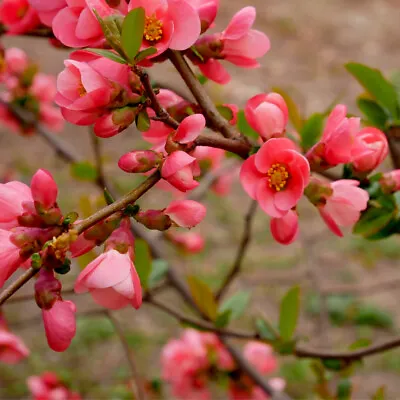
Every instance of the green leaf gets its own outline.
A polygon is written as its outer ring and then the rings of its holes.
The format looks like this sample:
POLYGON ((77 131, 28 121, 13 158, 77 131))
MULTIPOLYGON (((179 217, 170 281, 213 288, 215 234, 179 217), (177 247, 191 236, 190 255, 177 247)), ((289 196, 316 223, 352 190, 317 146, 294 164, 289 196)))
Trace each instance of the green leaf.
POLYGON ((115 20, 111 17, 102 18, 95 9, 92 10, 95 16, 99 23, 105 37, 109 45, 119 53, 123 56, 120 46, 120 31, 118 26, 115 20))
POLYGON ((373 235, 377 233, 385 227, 390 222, 394 215, 391 211, 385 208, 379 208, 371 207, 365 212, 364 212, 359 220, 355 225, 353 229, 353 233, 361 235, 367 237, 373 235))
POLYGON ((343 369, 345 367, 345 363, 341 360, 339 359, 323 359, 322 362, 325 368, 335 371, 339 371, 343 369))
POLYGON ((395 70, 391 77, 391 81, 394 87, 397 94, 397 100, 400 105, 400 70, 395 70))
POLYGON ((221 105, 219 105, 216 107, 219 112, 227 121, 231 121, 234 117, 233 111, 229 107, 221 105))
POLYGON ((361 97, 357 98, 357 104, 362 113, 364 114, 367 119, 369 123, 382 130, 385 129, 388 118, 384 110, 373 100, 361 97))
POLYGON ((224 302, 220 307, 219 312, 223 313, 230 310, 231 312, 231 319, 237 319, 243 314, 247 307, 249 303, 251 294, 247 291, 239 291, 231 297, 224 302))
POLYGON ((215 321, 215 326, 218 328, 222 328, 228 325, 231 319, 232 311, 233 310, 226 310, 225 312, 219 313, 215 321))
POLYGON ((165 277, 168 271, 168 262, 162 259, 154 259, 152 265, 151 274, 150 274, 148 282, 148 286, 151 288, 165 277))
POLYGON ((135 266, 141 282, 142 287, 145 289, 148 287, 149 278, 151 273, 152 267, 152 263, 150 251, 148 245, 144 240, 140 239, 135 239, 135 266))
POLYGON ((87 48, 85 50, 99 55, 104 57, 121 64, 127 64, 127 61, 117 54, 112 51, 103 49, 87 48))
POLYGON ((140 7, 134 9, 128 13, 123 22, 121 38, 123 50, 129 58, 130 61, 133 61, 135 57, 138 53, 140 49, 142 42, 144 33, 145 25, 145 12, 144 8, 140 7))
POLYGON ((371 95, 375 98, 380 105, 387 109, 393 118, 396 119, 399 111, 396 91, 392 83, 388 81, 378 69, 374 69, 362 64, 356 63, 349 63, 344 66, 358 81, 367 91, 371 95))
POLYGON ((289 290, 283 298, 281 302, 280 310, 279 325, 279 331, 281 338, 285 341, 289 341, 293 337, 296 327, 299 315, 300 307, 300 288, 297 286, 295 286, 289 290))
POLYGON ((104 188, 103 192, 104 198, 107 204, 107 205, 111 205, 115 200, 107 188, 104 188))
POLYGON ((150 119, 146 110, 141 110, 143 111, 140 111, 136 118, 136 123, 137 129, 141 132, 145 132, 149 130, 150 128, 150 119))
POLYGON ((378 388, 378 389, 375 393, 372 398, 372 400, 385 400, 386 398, 386 387, 384 386, 382 386, 378 388))
POLYGON ((349 346, 349 350, 356 350, 361 348, 368 347, 370 344, 371 346, 371 340, 366 338, 360 338, 349 346))
POLYGON ((194 301, 201 311, 209 318, 213 321, 215 321, 217 316, 217 304, 215 300, 214 295, 208 285, 194 276, 189 276, 187 279, 188 284, 194 301))
POLYGON ((97 172, 96 168, 89 162, 85 161, 81 162, 77 163, 71 164, 70 170, 73 177, 79 179, 79 180, 90 181, 92 182, 96 180, 98 175, 97 172))
POLYGON ((205 85, 208 81, 209 79, 205 76, 199 73, 199 74, 196 75, 197 78, 201 85, 205 85))
POLYGON ((273 342, 277 340, 278 339, 277 334, 277 333, 270 323, 260 318, 257 318, 255 322, 256 328, 257 331, 262 339, 267 341, 269 342, 273 342))
POLYGON ((354 322, 358 325, 365 326, 370 326, 380 328, 391 328, 393 325, 393 319, 391 315, 386 311, 379 308, 373 305, 366 304, 360 306, 354 318, 354 322))
POLYGON ((237 125, 239 131, 243 134, 253 139, 257 139, 260 137, 258 133, 250 126, 245 117, 244 111, 240 109, 237 116, 238 120, 237 125))
POLYGON ((135 62, 138 63, 148 57, 153 55, 157 53, 157 49, 153 47, 149 47, 144 50, 139 52, 136 56, 135 58, 135 62))
POLYGON ((316 143, 320 137, 322 133, 324 118, 323 114, 319 113, 315 113, 310 116, 304 123, 304 124, 299 132, 301 137, 301 144, 302 148, 306 151, 312 147, 316 143))
POLYGON ((337 388, 337 400, 351 400, 352 386, 351 382, 348 378, 344 378, 339 381, 337 388))
POLYGON ((272 87, 272 91, 277 93, 281 95, 284 99, 288 108, 290 121, 291 121, 293 125, 298 132, 302 129, 303 123, 303 121, 297 106, 293 99, 286 91, 281 88, 277 87, 272 87))

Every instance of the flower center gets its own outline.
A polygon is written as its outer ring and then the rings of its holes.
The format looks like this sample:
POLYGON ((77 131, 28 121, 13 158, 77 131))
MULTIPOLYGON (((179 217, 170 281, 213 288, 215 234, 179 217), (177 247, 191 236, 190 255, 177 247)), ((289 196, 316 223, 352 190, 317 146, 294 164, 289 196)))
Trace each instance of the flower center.
POLYGON ((21 19, 25 16, 28 11, 29 7, 27 6, 22 6, 17 10, 17 14, 16 12, 18 18, 21 19))
POLYGON ((145 22, 144 37, 147 41, 152 42, 157 42, 161 40, 163 35, 163 22, 157 19, 157 18, 154 14, 151 16, 146 16, 145 22))
POLYGON ((85 96, 87 92, 86 91, 82 83, 81 83, 78 88, 78 92, 80 97, 81 97, 85 96))
POLYGON ((273 164, 269 170, 268 170, 267 174, 269 182, 269 187, 275 189, 276 191, 280 191, 285 188, 286 185, 289 177, 289 173, 287 171, 286 167, 278 163, 277 164, 273 164))

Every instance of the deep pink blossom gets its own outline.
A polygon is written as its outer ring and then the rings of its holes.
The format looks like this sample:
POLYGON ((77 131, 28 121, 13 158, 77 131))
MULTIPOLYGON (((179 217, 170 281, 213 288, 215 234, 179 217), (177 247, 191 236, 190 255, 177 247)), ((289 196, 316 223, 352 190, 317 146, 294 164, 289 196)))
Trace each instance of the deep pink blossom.
POLYGON ((330 230, 338 236, 343 236, 340 227, 349 227, 354 225, 359 220, 361 210, 366 209, 369 198, 368 192, 358 187, 359 182, 354 180, 338 180, 330 184, 332 191, 331 195, 327 196, 325 204, 323 203, 318 207, 321 215, 330 230))
POLYGON ((273 137, 279 137, 284 135, 288 121, 288 108, 282 96, 277 93, 271 93, 267 94, 260 94, 253 97, 247 102, 245 109, 245 115, 248 122, 253 129, 258 132, 263 139, 267 140, 273 137))
POLYGON ((62 352, 68 348, 76 332, 76 323, 75 316, 76 308, 73 302, 60 300, 59 298, 50 309, 42 309, 42 314, 47 340, 50 348, 55 351, 62 352))
POLYGON ((116 135, 124 130, 132 124, 135 120, 137 114, 134 108, 130 107, 125 107, 121 108, 118 108, 102 116, 97 119, 94 125, 94 133, 99 137, 104 138, 108 138, 116 135))
POLYGON ((162 154, 151 150, 139 150, 137 151, 132 151, 123 155, 118 162, 118 166, 124 171, 130 173, 142 173, 147 172, 159 165, 162 159, 162 154))
POLYGON ((384 133, 378 129, 373 127, 367 127, 358 132, 356 139, 362 143, 366 148, 370 150, 370 153, 366 153, 362 152, 360 155, 357 151, 353 153, 353 157, 352 163, 354 170, 361 172, 370 172, 379 166, 384 160, 388 154, 389 150, 389 147, 387 139, 384 133))
POLYGON ((198 13, 189 0, 131 0, 129 4, 129 11, 139 7, 143 7, 146 15, 144 36, 142 48, 153 47, 157 49, 157 55, 163 52, 169 48, 176 50, 184 50, 193 45, 200 35, 201 29, 200 19, 198 13))
POLYGON ((185 152, 181 151, 175 151, 166 158, 162 167, 161 172, 163 178, 180 191, 185 192, 193 189, 200 184, 193 178, 200 175, 200 169, 196 159, 185 152))
POLYGON ((67 7, 67 3, 66 0, 53 0, 49 1, 43 0, 28 0, 31 5, 37 12, 42 23, 50 27, 54 18, 61 9, 67 7))
POLYGON ((6 26, 8 33, 13 34, 22 34, 30 31, 35 28, 39 25, 39 18, 35 10, 29 4, 28 0, 2 0, 2 3, 0 5, 0 22, 6 26))
POLYGON ((187 228, 191 228, 199 224, 204 218, 206 214, 206 207, 200 203, 192 200, 178 200, 171 202, 169 206, 165 209, 164 213, 169 216, 174 223, 178 226, 187 228))
POLYGON ((258 201, 261 208, 270 216, 276 218, 280 218, 284 216, 296 205, 303 193, 309 181, 310 169, 308 162, 301 154, 296 151, 294 143, 288 139, 285 138, 269 139, 255 155, 251 156, 243 163, 240 175, 241 182, 244 189, 250 197, 258 201))
POLYGON ((0 326, 0 363, 15 364, 19 362, 29 356, 29 350, 23 342, 19 337, 4 329, 0 326))
POLYGON ((291 209, 286 215, 280 218, 271 218, 270 224, 270 228, 273 238, 279 243, 285 245, 289 245, 295 241, 299 233, 298 218, 297 212, 291 209))

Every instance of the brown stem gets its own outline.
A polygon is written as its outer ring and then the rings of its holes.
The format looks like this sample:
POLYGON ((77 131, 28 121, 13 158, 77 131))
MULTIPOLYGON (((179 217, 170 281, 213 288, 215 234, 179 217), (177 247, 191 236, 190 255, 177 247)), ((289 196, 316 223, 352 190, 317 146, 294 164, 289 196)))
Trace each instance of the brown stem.
POLYGON ((220 288, 215 296, 216 300, 220 300, 229 288, 230 285, 238 274, 240 272, 243 260, 251 240, 251 233, 252 223, 257 209, 258 203, 254 200, 252 200, 249 208, 245 216, 245 221, 243 233, 239 248, 238 249, 235 260, 231 269, 220 288))
MULTIPOLYGON (((54 34, 51 29, 47 28, 40 28, 31 31, 19 34, 17 35, 20 36, 34 37, 45 38, 55 38, 54 34)), ((0 36, 4 35, 8 33, 8 31, 4 25, 0 24, 0 36)))
POLYGON ((241 158, 246 159, 249 155, 249 153, 252 147, 250 143, 241 140, 235 139, 229 139, 218 136, 214 134, 210 134, 208 135, 201 135, 195 140, 195 144, 199 146, 206 146, 211 147, 218 148, 229 151, 240 156, 241 158))
POLYGON ((221 116, 216 107, 196 77, 182 54, 177 51, 168 50, 167 53, 170 60, 177 70, 195 98, 198 103, 201 107, 207 120, 209 120, 213 125, 214 129, 222 133, 223 136, 227 138, 240 138, 240 134, 225 118, 221 116))
POLYGON ((128 361, 134 383, 135 383, 136 392, 135 399, 142 400, 146 400, 147 396, 141 379, 138 370, 132 351, 126 339, 122 328, 119 322, 113 315, 109 310, 103 312, 112 323, 117 334, 124 349, 125 354, 128 361))

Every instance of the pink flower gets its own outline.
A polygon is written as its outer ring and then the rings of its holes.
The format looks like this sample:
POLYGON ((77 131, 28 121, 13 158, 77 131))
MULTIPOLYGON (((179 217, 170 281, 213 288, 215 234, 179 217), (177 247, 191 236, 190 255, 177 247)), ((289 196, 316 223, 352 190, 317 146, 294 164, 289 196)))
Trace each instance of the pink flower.
POLYGON ((65 121, 61 113, 60 109, 52 104, 41 103, 40 105, 39 118, 40 122, 50 130, 53 132, 59 132, 64 128, 65 121))
POLYGON ((384 192, 389 193, 393 193, 399 190, 400 190, 400 169, 398 169, 385 173, 380 180, 380 183, 384 192))
POLYGON ((15 364, 19 362, 29 356, 29 350, 23 342, 19 337, 4 329, 0 329, 0 362, 8 364, 15 364))
POLYGON ((140 307, 142 300, 142 292, 139 277, 131 258, 127 252, 123 254, 113 249, 102 254, 89 264, 81 273, 78 277, 75 286, 75 292, 78 293, 90 292, 95 302, 106 308, 113 309, 119 309, 125 307, 130 304, 137 309, 140 307))
POLYGON ((12 232, 0 229, 0 287, 2 287, 7 280, 18 268, 25 260, 20 255, 20 248, 18 247, 11 241, 12 237, 12 232))
POLYGON ((66 0, 54 0, 50 1, 36 0, 29 0, 29 2, 36 11, 37 12, 42 23, 50 27, 54 18, 61 9, 67 7, 67 3, 66 0))
POLYGON ((199 15, 189 0, 153 0, 150 2, 146 0, 131 0, 129 4, 129 11, 143 6, 146 15, 144 36, 142 48, 155 47, 157 51, 156 55, 162 53, 169 48, 176 50, 184 50, 193 45, 200 35, 201 27, 199 15))
POLYGON ((52 102, 57 92, 56 83, 55 77, 47 74, 41 73, 37 73, 34 78, 31 86, 30 91, 36 98, 42 102, 52 102))
POLYGON ((299 231, 298 222, 298 216, 296 211, 290 210, 284 217, 280 218, 272 218, 270 222, 270 229, 273 236, 275 240, 279 243, 284 245, 288 245, 292 243, 296 240, 299 231))
POLYGON ((206 214, 206 207, 200 203, 192 200, 178 200, 171 202, 169 206, 165 209, 164 213, 169 216, 174 223, 178 226, 187 228, 191 228, 199 224, 204 218, 206 214))
POLYGON ((102 0, 91 1, 89 6, 89 0, 67 0, 67 7, 61 8, 52 21, 52 27, 54 34, 58 40, 66 46, 76 48, 89 46, 94 47, 101 45, 105 39, 100 26, 92 10, 95 9, 103 18, 117 12, 110 7, 102 0))
POLYGON ((201 23, 201 33, 205 32, 213 23, 216 17, 218 11, 219 5, 219 0, 191 0, 191 4, 195 7, 196 11, 198 12, 201 23))
POLYGON ((193 142, 200 134, 205 127, 206 123, 204 116, 201 114, 194 114, 185 118, 180 124, 176 132, 172 137, 173 141, 183 144, 188 144, 193 142))
POLYGON ((361 155, 354 153, 352 163, 353 167, 356 171, 365 172, 370 172, 379 166, 384 160, 388 154, 389 149, 388 142, 384 133, 378 129, 371 127, 367 127, 358 132, 356 137, 359 142, 360 140, 366 148, 370 150, 369 154, 361 153, 361 155))
POLYGON ((5 51, 4 59, 6 66, 8 74, 18 75, 22 74, 26 69, 29 65, 29 61, 28 57, 24 51, 18 48, 10 48, 5 51))
POLYGON ((354 156, 362 157, 366 154, 372 153, 362 142, 356 138, 360 123, 359 118, 346 118, 347 110, 346 106, 338 104, 333 110, 329 116, 326 123, 321 140, 308 151, 307 158, 314 169, 324 169, 335 166, 339 164, 347 163, 351 162, 354 156))
POLYGON ((102 108, 108 105, 112 99, 113 91, 113 87, 110 81, 85 62, 70 60, 66 60, 64 63, 67 68, 58 75, 57 84, 58 92, 55 99, 56 103, 61 107, 62 113, 65 119, 70 122, 77 125, 90 125, 94 123, 103 112, 102 108))
POLYGON ((26 211, 26 205, 33 202, 30 188, 26 185, 17 181, 13 181, 5 184, 0 184, 0 229, 9 229, 18 226, 18 217, 26 211))
POLYGON ((200 184, 192 178, 200 175, 200 169, 195 158, 182 151, 175 151, 166 158, 161 170, 161 176, 176 188, 183 192, 194 189, 200 184))
POLYGON ((361 210, 366 209, 369 198, 368 194, 365 190, 358 188, 359 182, 355 180, 339 180, 332 183, 331 182, 332 194, 326 197, 326 203, 318 206, 321 215, 327 225, 332 232, 338 236, 343 236, 339 226, 346 227, 354 225, 359 220, 361 210))
POLYGON ((77 240, 76 240, 70 244, 69 252, 70 250, 73 259, 87 253, 93 249, 96 245, 96 241, 94 240, 89 240, 85 238, 84 234, 82 234, 78 236, 77 240))
POLYGON ((273 137, 283 136, 285 134, 286 126, 288 122, 288 108, 282 96, 277 93, 271 93, 269 94, 260 94, 255 96, 248 101, 245 108, 245 115, 247 120, 251 127, 259 133, 264 140, 267 140, 273 137))
POLYGON ((97 119, 94 126, 94 133, 99 137, 104 138, 108 138, 114 136, 118 134, 130 126, 135 120, 137 114, 135 108, 131 107, 122 107, 114 110, 97 119))
POLYGON ((176 245, 185 252, 192 254, 195 254, 200 252, 204 249, 205 243, 203 236, 199 233, 195 232, 168 232, 168 239, 176 245))
POLYGON ((51 309, 42 309, 42 315, 48 344, 51 349, 58 352, 63 352, 68 348, 76 332, 76 323, 75 316, 76 308, 73 302, 69 301, 63 301, 60 297, 54 304, 51 309))
POLYGON ((132 151, 123 155, 118 162, 118 166, 124 171, 130 173, 142 173, 147 172, 151 170, 160 164, 162 159, 162 154, 155 152, 151 150, 140 150, 138 151, 132 151))
POLYGON ((57 201, 58 189, 57 185, 52 176, 51 173, 43 169, 39 169, 35 174, 32 179, 31 184, 31 188, 32 196, 33 200, 45 209, 51 208, 55 206, 57 201))
POLYGON ((276 218, 280 218, 286 215, 290 209, 294 207, 300 199, 309 180, 310 168, 306 159, 299 153, 295 149, 294 143, 288 139, 284 138, 269 139, 255 155, 251 156, 243 163, 240 174, 240 178, 243 188, 251 198, 257 200, 261 208, 270 216, 276 218))
POLYGON ((257 342, 248 342, 244 348, 244 355, 247 360, 262 374, 268 374, 272 373, 276 371, 278 367, 278 363, 276 357, 274 356, 272 347, 266 344, 261 343, 257 342))
POLYGON ((20 34, 28 32, 36 28, 39 24, 39 19, 37 15, 35 10, 30 6, 27 0, 3 0, 0 6, 0 21, 7 27, 8 33, 13 34, 20 34))

